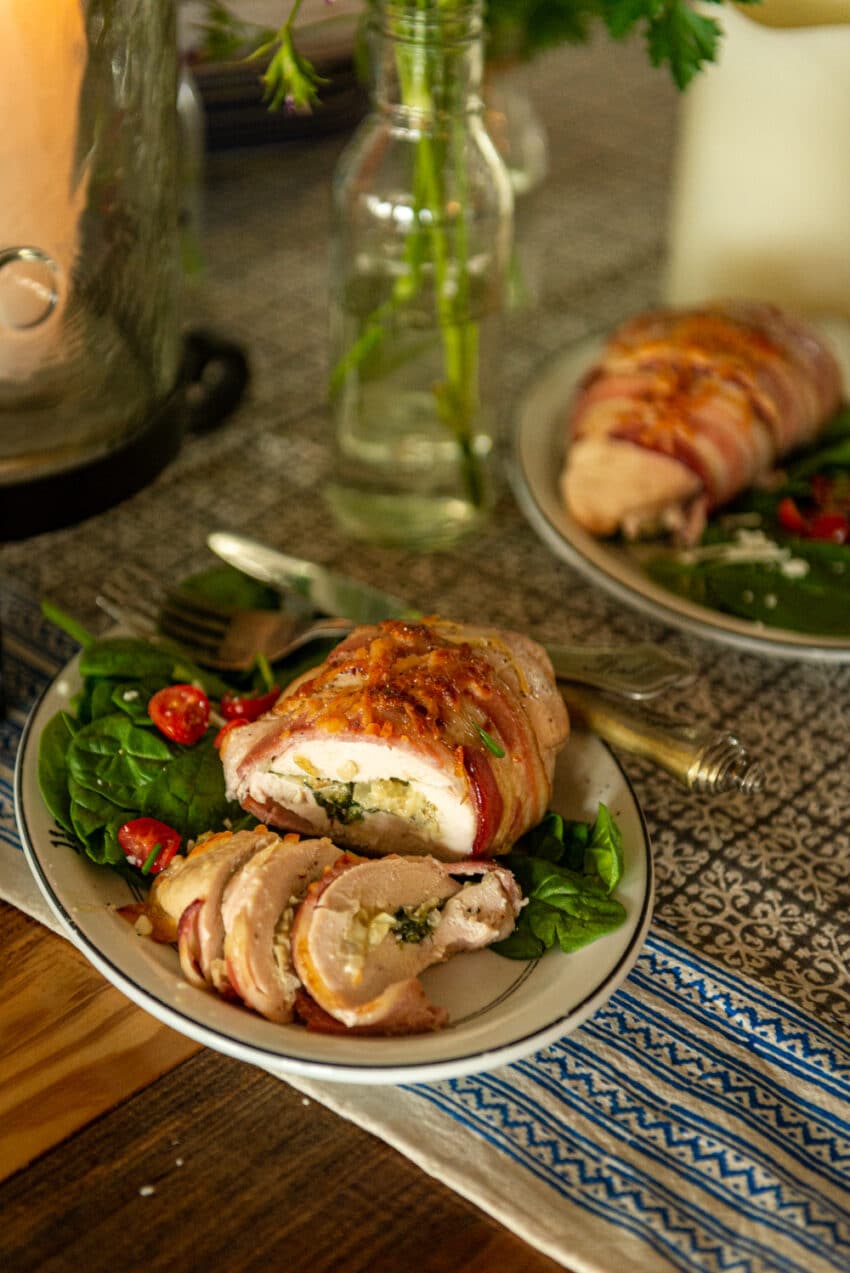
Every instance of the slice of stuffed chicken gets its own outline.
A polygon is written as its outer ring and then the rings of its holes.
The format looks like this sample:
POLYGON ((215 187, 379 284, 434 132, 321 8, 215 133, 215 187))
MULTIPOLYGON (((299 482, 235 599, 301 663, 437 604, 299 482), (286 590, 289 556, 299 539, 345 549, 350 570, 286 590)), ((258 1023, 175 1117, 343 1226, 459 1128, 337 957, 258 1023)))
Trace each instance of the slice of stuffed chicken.
POLYGON ((549 804, 556 756, 568 737, 570 723, 546 652, 533 640, 512 632, 467 626, 436 619, 416 623, 390 622, 356 629, 319 665, 288 687, 270 714, 231 732, 223 741, 222 757, 228 794, 265 823, 306 834, 331 836, 337 843, 371 855, 390 853, 430 854, 447 861, 502 852, 543 816, 549 804))
POLYGON ((161 936, 167 937, 169 924, 177 941, 181 970, 195 987, 213 987, 226 998, 237 998, 264 1017, 277 1022, 290 1022, 299 982, 292 969, 288 936, 294 913, 310 885, 340 857, 340 850, 327 839, 282 838, 262 827, 250 831, 217 834, 201 842, 188 857, 176 859, 153 883, 148 904, 161 936))
POLYGON ((296 914, 292 930, 292 957, 296 973, 307 993, 331 1018, 361 1033, 404 1035, 436 1030, 447 1022, 447 1011, 429 1000, 418 978, 424 970, 462 952, 478 950, 510 935, 523 902, 512 873, 492 862, 448 865, 431 857, 388 856, 380 860, 342 859, 311 888, 296 914))

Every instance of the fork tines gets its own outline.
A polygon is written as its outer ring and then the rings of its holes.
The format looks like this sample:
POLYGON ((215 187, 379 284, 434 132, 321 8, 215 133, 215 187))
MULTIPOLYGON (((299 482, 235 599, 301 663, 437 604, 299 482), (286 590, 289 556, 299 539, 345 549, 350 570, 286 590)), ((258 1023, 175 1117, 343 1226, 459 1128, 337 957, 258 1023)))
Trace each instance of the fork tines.
POLYGON ((96 599, 98 604, 116 620, 148 635, 163 632, 175 640, 200 649, 215 650, 223 638, 233 613, 184 590, 165 586, 145 569, 131 564, 122 568, 121 574, 114 575, 104 584, 96 599))

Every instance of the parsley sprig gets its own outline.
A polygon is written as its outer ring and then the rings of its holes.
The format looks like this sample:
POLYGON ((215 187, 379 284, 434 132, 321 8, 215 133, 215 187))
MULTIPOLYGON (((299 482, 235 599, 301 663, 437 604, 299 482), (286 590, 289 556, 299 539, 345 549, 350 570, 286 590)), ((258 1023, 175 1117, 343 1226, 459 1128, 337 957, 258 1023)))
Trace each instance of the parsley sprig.
MULTIPOLYGON (((715 18, 697 11, 692 0, 486 0, 488 54, 492 59, 514 58, 529 59, 548 48, 585 42, 601 24, 616 41, 641 33, 652 66, 667 66, 678 89, 683 90, 706 63, 716 60, 723 31, 715 18)), ((261 76, 269 108, 309 113, 319 102, 323 80, 311 63, 298 52, 293 27, 303 0, 281 0, 282 10, 289 2, 289 13, 278 30, 264 30, 236 19, 221 0, 206 0, 205 51, 213 58, 231 57, 248 48, 247 59, 268 60, 261 76)), ((739 0, 744 4, 759 4, 762 0, 739 0)), ((718 6, 731 0, 707 0, 718 6)), ((440 0, 443 7, 458 0, 440 0)), ((366 0, 366 9, 377 0, 366 0)))

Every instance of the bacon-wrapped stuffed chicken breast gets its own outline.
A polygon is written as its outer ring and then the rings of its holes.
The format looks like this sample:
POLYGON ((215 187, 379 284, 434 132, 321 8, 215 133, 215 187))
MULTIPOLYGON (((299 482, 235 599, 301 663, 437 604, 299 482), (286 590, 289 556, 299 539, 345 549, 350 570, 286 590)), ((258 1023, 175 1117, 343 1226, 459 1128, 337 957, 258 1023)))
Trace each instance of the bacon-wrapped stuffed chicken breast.
POLYGON ((746 489, 787 453, 811 442, 841 403, 841 373, 835 358, 811 327, 767 304, 729 302, 689 310, 657 310, 629 320, 614 333, 577 393, 569 420, 570 443, 560 485, 567 508, 578 524, 600 537, 622 532, 629 538, 665 530, 683 542, 694 542, 702 532, 707 514, 746 489))
POLYGON ((187 857, 178 857, 155 879, 148 900, 148 910, 159 940, 176 940, 182 972, 198 988, 214 988, 226 998, 238 1000, 272 1021, 285 1022, 292 1020, 294 999, 300 984, 291 966, 289 935, 292 919, 310 884, 331 868, 340 856, 340 850, 327 839, 281 838, 262 826, 250 831, 224 832, 201 841, 187 857))
POLYGON ((394 621, 355 629, 321 664, 288 687, 270 714, 232 731, 222 742, 222 756, 228 795, 266 823, 307 834, 331 836, 336 842, 371 854, 418 853, 449 860, 504 851, 545 814, 550 798, 555 760, 569 733, 568 717, 547 654, 536 642, 515 633, 433 619, 421 622, 394 621))

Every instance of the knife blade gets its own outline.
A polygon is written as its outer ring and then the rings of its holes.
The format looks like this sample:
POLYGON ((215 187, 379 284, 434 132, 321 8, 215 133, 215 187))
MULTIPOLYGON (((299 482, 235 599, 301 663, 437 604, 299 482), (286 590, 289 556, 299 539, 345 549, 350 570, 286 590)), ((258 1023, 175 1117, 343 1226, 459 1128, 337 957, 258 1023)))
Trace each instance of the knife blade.
POLYGON ((290 590, 309 601, 316 611, 329 615, 350 619, 358 624, 371 624, 387 619, 416 619, 422 614, 400 598, 354 579, 333 572, 315 563, 294 557, 244 536, 227 532, 213 532, 207 539, 208 547, 223 560, 253 578, 279 589, 290 590))
MULTIPOLYGON (((398 597, 329 570, 315 563, 292 557, 242 535, 226 532, 214 532, 208 538, 207 545, 221 559, 250 576, 284 591, 293 590, 322 613, 368 624, 391 618, 416 619, 423 614, 398 597)), ((670 687, 693 679, 696 671, 687 661, 649 642, 629 646, 545 645, 558 681, 576 681, 637 700, 651 699, 670 687)))

